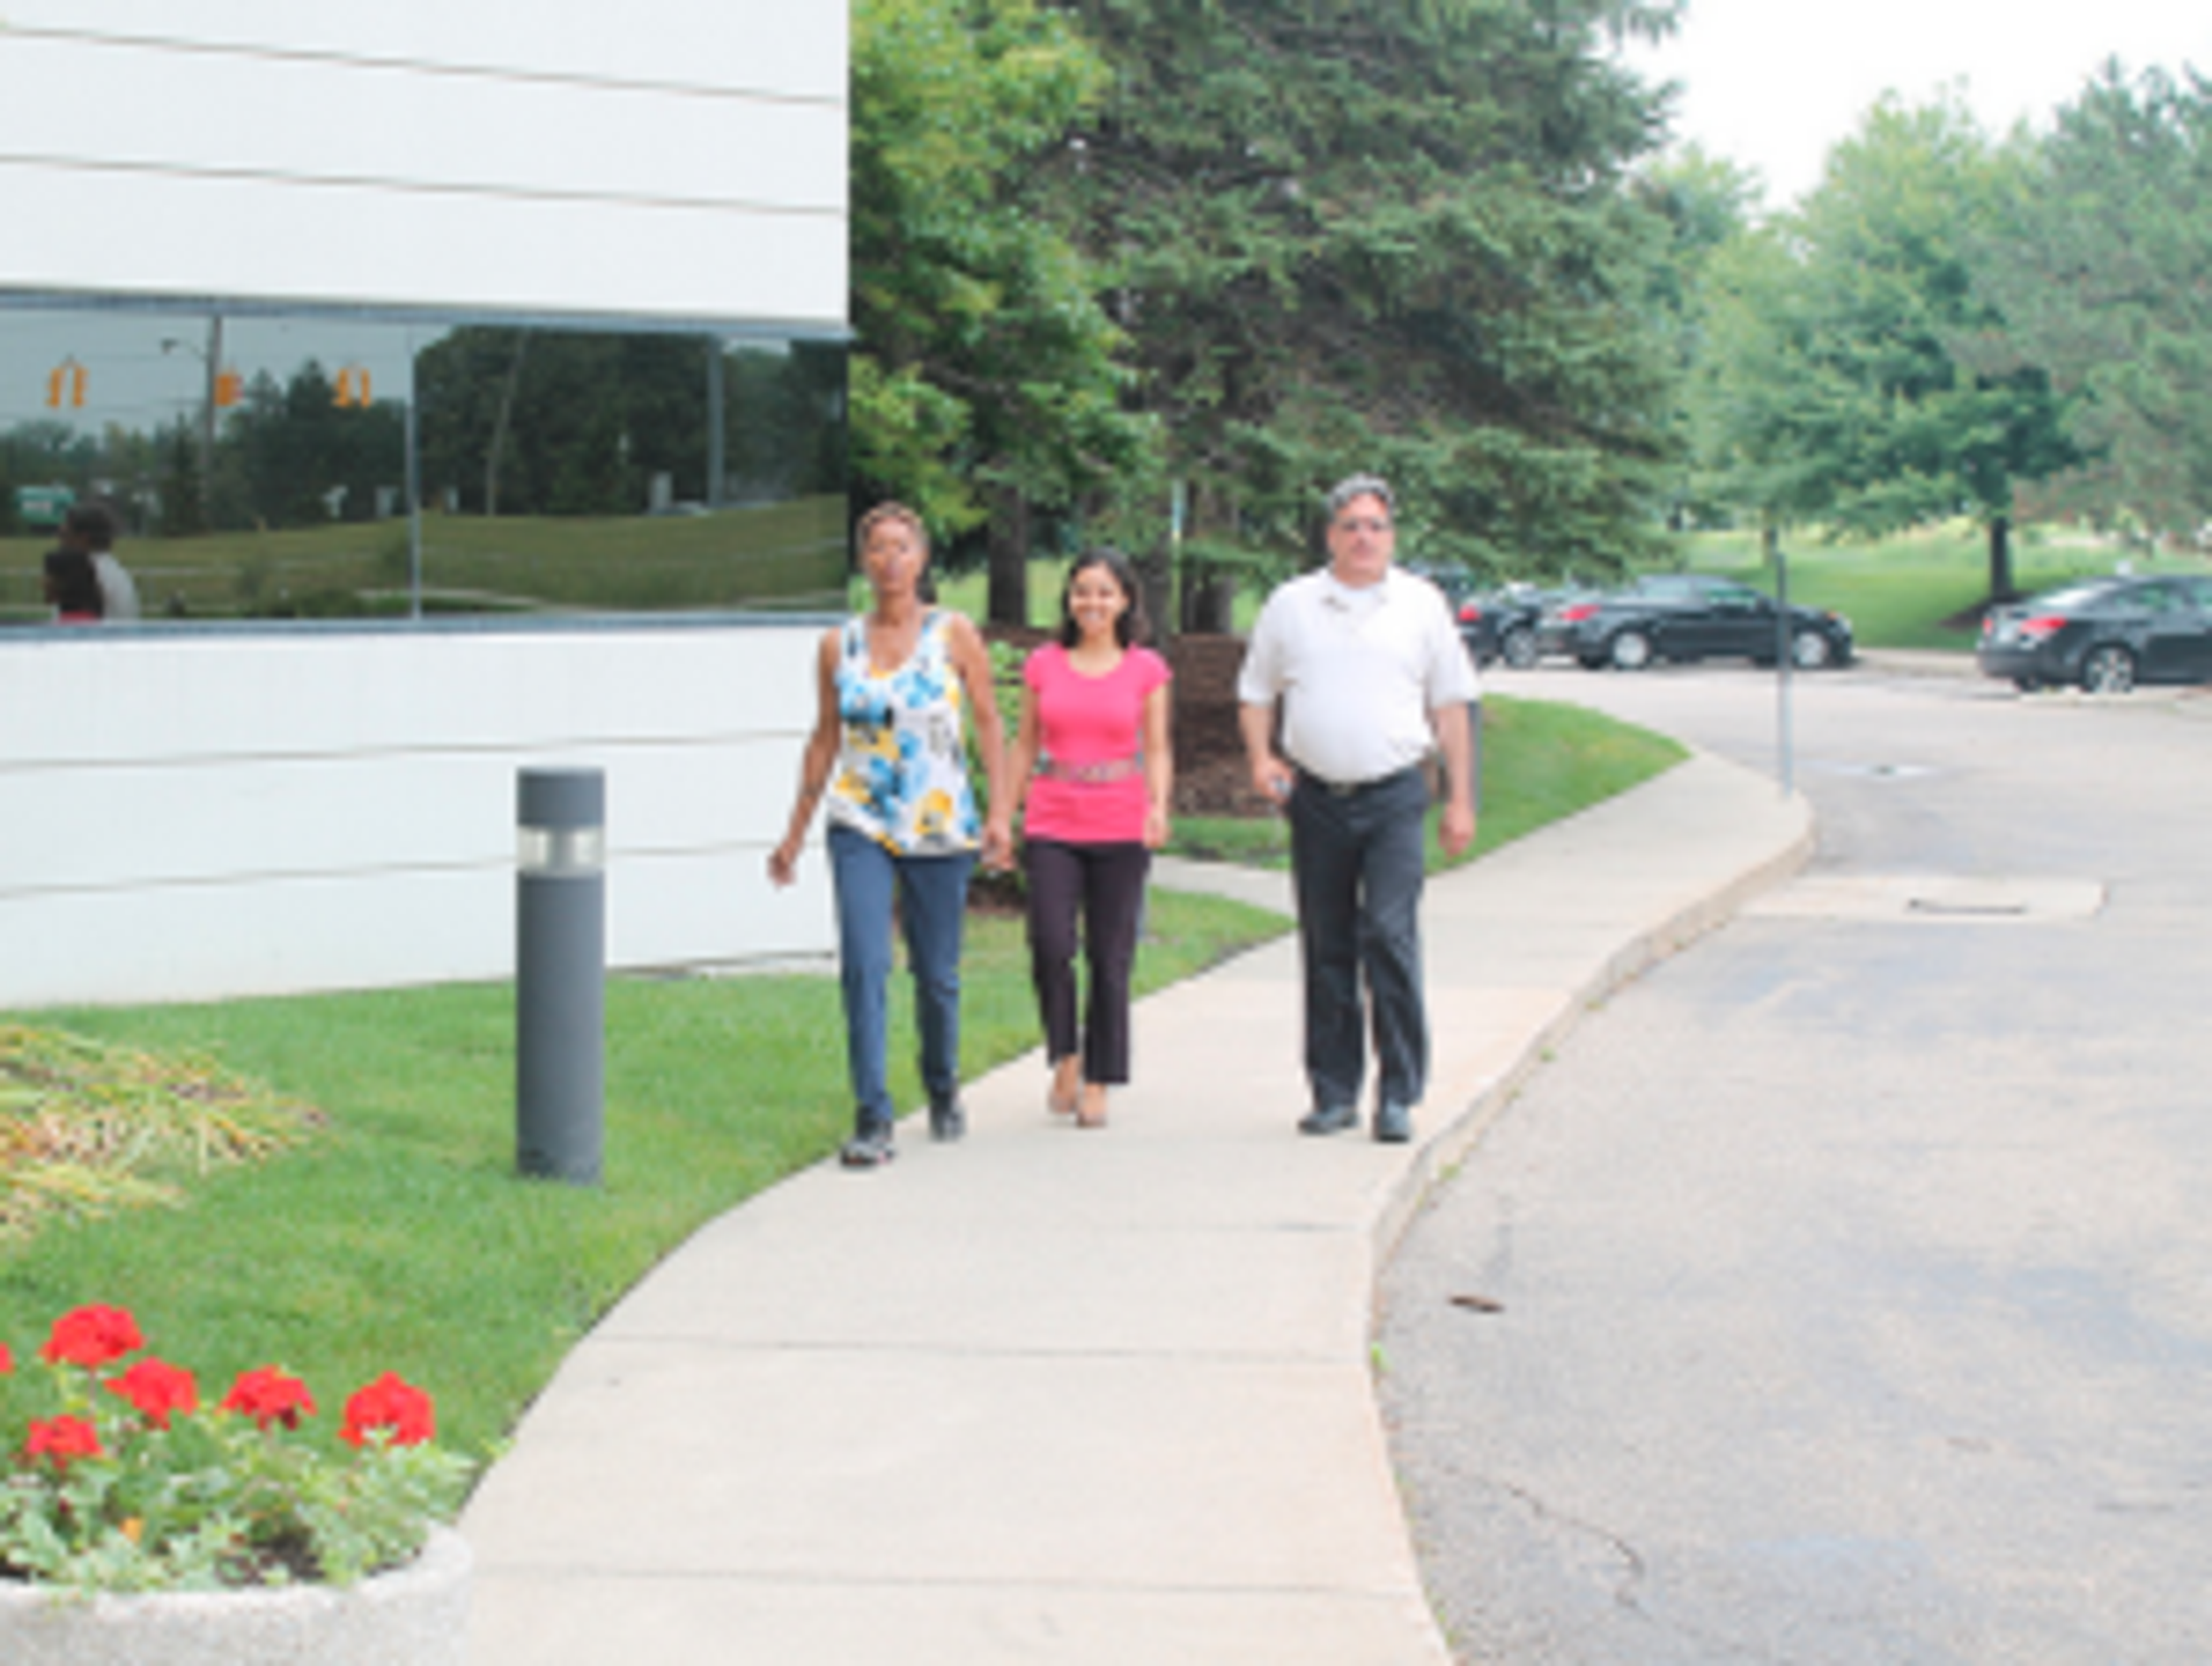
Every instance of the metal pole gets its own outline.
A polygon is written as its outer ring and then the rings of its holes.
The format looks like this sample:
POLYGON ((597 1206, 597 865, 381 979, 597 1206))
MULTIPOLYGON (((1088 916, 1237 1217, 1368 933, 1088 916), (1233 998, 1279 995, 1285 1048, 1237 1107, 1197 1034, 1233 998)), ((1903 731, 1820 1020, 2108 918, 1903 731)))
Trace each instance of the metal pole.
POLYGON ((706 337, 708 379, 707 391, 708 427, 706 495, 708 508, 720 510, 726 496, 726 402, 724 343, 720 336, 706 337))
POLYGON ((517 908, 517 1164, 520 1173, 596 1185, 602 1172, 605 1001, 604 781, 600 771, 586 769, 524 769, 518 778, 519 855, 517 908))
POLYGON ((1792 698, 1792 680, 1794 669, 1794 633, 1790 609, 1786 555, 1773 529, 1770 529, 1777 588, 1778 743, 1779 782, 1785 797, 1794 792, 1794 746, 1792 698))
POLYGON ((408 520, 408 580, 410 619, 420 621, 422 614, 422 524, 421 494, 422 488, 417 401, 413 374, 413 354, 410 348, 408 391, 404 408, 404 482, 408 520))
POLYGON ((205 351, 204 390, 199 446, 201 511, 203 524, 213 527, 213 464, 224 323, 220 313, 210 314, 208 342, 205 351))

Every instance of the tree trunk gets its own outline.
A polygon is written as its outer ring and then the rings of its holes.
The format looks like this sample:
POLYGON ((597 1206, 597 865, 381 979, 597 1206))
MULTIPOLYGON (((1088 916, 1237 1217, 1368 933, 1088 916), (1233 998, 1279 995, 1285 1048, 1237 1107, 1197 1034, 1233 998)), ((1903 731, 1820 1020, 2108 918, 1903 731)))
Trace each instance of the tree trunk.
POLYGON ((503 382, 486 456, 483 493, 483 512, 487 518, 498 516, 499 472, 529 336, 527 330, 517 330, 513 355, 503 382))
POLYGON ((1225 633, 1231 631, 1236 587, 1234 575, 1210 566, 1196 575, 1187 574, 1184 586, 1185 607, 1185 628, 1194 633, 1225 633))
POLYGON ((1145 615, 1152 628, 1152 645, 1164 650, 1176 630, 1172 611, 1174 591, 1174 551, 1168 539, 1163 538, 1155 542, 1149 552, 1136 565, 1145 615))
MULTIPOLYGON (((1193 634, 1223 633, 1230 631, 1235 591, 1234 575, 1210 563, 1192 558, 1186 548, 1180 579, 1180 630, 1193 634)), ((1194 487, 1189 494, 1189 521, 1194 533, 1234 530, 1235 513, 1211 490, 1194 487)))
POLYGON ((988 562, 987 615, 990 623, 1018 627, 1029 624, 1028 572, 1029 545, 1029 506, 1024 494, 1016 487, 994 488, 988 536, 988 562))
POLYGON ((1989 525, 1989 581, 1990 597, 1992 603, 2004 603, 2015 599, 2017 594, 2014 585, 2009 538, 2009 517, 1999 515, 1991 518, 1989 525))

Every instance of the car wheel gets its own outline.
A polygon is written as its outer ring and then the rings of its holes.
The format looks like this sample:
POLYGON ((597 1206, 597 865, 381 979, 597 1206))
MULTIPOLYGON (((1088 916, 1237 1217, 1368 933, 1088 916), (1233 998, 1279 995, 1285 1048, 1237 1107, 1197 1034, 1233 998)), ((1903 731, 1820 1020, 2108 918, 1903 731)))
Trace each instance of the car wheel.
POLYGON ((2136 684, 2136 664, 2132 654, 2124 646, 2109 644, 2093 648, 2083 659, 2080 674, 2082 688, 2093 694, 2114 694, 2129 693, 2136 684))
POLYGON ((1793 663, 1798 669, 1809 671, 1824 669, 1830 665, 1834 657, 1832 645, 1826 637, 1817 630, 1805 630, 1796 633, 1791 640, 1791 653, 1793 663))
POLYGON ((1500 645, 1502 657, 1508 666, 1516 669, 1529 669, 1538 663, 1540 655, 1534 632, 1524 627, 1510 629, 1505 633, 1500 645))
POLYGON ((1625 629, 1616 634, 1608 645, 1607 656, 1610 663, 1615 669, 1626 671, 1638 671, 1648 668, 1654 657, 1652 644, 1649 636, 1640 630, 1625 629))

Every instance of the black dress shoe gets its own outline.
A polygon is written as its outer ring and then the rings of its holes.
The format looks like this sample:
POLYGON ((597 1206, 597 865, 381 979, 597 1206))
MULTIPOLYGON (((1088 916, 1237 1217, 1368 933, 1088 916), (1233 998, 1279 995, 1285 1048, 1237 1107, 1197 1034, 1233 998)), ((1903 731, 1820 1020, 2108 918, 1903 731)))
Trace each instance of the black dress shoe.
POLYGON ((1377 1142, 1395 1143, 1408 1142, 1412 1136, 1412 1114, 1410 1106, 1401 1103, 1384 1100, 1378 1103, 1373 1122, 1373 1136, 1377 1142))
POLYGON ((1358 1114, 1355 1105, 1317 1106, 1298 1122, 1297 1128, 1302 1134, 1321 1136, 1333 1134, 1358 1126, 1358 1114))

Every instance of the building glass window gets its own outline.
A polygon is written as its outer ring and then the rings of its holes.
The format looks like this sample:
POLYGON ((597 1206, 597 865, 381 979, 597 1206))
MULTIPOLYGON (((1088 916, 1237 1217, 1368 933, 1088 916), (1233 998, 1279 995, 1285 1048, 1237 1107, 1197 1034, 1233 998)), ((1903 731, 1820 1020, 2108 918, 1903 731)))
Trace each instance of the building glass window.
POLYGON ((148 619, 204 622, 832 609, 841 605, 845 572, 844 350, 841 344, 764 335, 53 301, 0 304, 0 622, 45 623, 41 562, 70 505, 97 498, 115 512, 118 547, 148 619))

